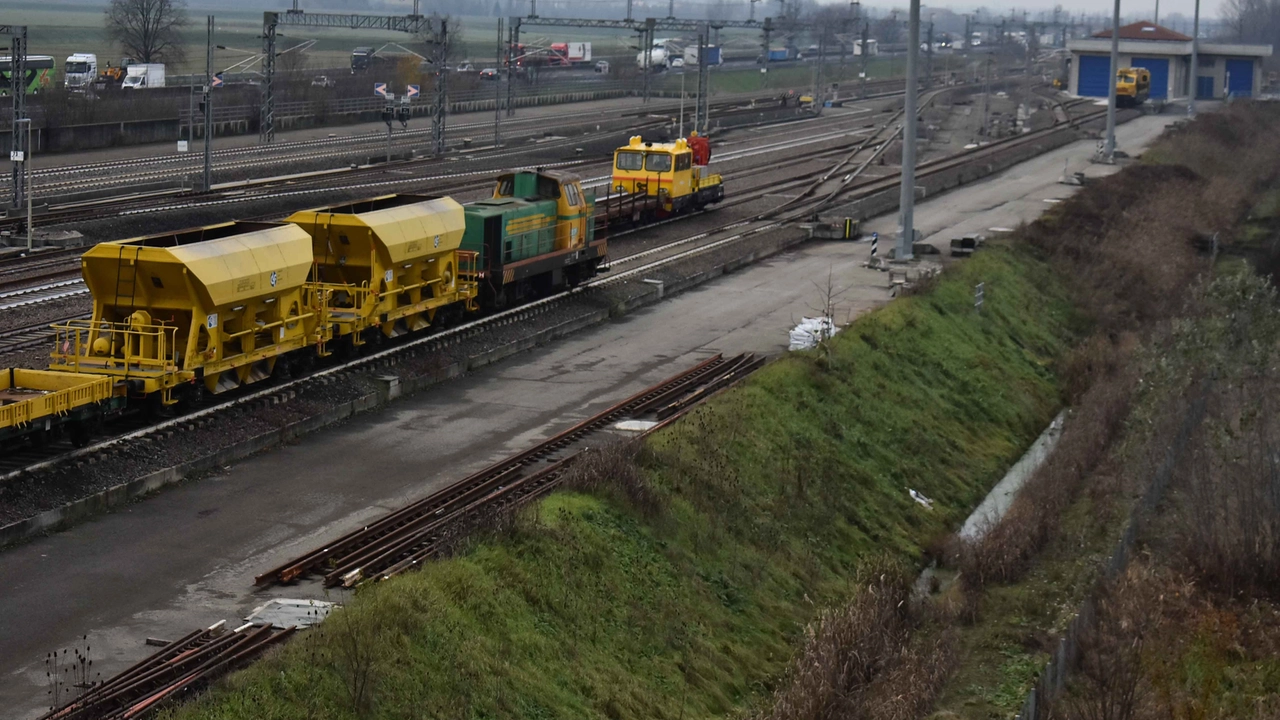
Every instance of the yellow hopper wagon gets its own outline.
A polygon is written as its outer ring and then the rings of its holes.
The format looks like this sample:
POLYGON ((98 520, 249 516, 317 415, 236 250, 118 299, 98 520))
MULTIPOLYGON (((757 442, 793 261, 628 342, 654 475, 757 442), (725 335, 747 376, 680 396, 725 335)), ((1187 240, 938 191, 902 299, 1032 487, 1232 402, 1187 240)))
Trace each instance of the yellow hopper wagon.
POLYGON ((297 212, 285 221, 303 229, 311 238, 314 263, 311 279, 313 286, 323 290, 330 299, 329 317, 335 326, 335 337, 347 337, 355 347, 369 340, 365 330, 375 328, 388 338, 424 329, 437 320, 437 313, 477 309, 476 253, 460 249, 465 227, 464 207, 450 198, 412 195, 390 195, 345 205, 297 212))
POLYGON ((177 232, 96 245, 82 256, 82 272, 94 300, 92 318, 59 325, 51 369, 109 376, 125 384, 129 398, 145 397, 164 405, 175 403, 187 394, 198 400, 203 391, 222 392, 310 362, 317 353, 324 354, 329 331, 325 293, 306 283, 312 264, 311 238, 303 229, 289 224, 234 222, 177 232))

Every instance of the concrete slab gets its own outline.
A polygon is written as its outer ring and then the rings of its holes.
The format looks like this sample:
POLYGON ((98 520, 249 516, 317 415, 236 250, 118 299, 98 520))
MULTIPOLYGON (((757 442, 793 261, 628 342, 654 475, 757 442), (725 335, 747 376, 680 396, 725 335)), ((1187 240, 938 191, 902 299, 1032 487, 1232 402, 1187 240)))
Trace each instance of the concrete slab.
MULTIPOLYGON (((1089 140, 1068 145, 1013 167, 1002 173, 969 186, 917 204, 914 216, 915 226, 925 241, 948 253, 950 239, 971 233, 988 234, 992 227, 1012 228, 1035 219, 1058 201, 1075 193, 1080 187, 1063 185, 1058 182, 1065 169, 1070 173, 1083 172, 1087 178, 1099 178, 1119 171, 1124 165, 1103 165, 1090 162, 1097 142, 1089 140)), ((1169 125, 1186 116, 1171 112, 1163 115, 1144 116, 1117 127, 1117 146, 1136 156, 1169 125)), ((869 220, 863 224, 863 233, 879 232, 883 243, 886 238, 892 243, 897 234, 897 214, 869 220)))
MULTIPOLYGON (((253 576, 369 519, 570 426, 615 402, 712 354, 785 352, 790 331, 803 316, 819 314, 828 280, 841 290, 834 315, 838 323, 888 300, 888 275, 860 267, 868 252, 867 242, 812 243, 568 340, 509 359, 475 375, 399 401, 383 412, 364 416, 86 524, 0 554, 0 703, 7 717, 30 718, 40 714, 45 691, 42 657, 89 634, 96 668, 110 675, 147 654, 146 637, 175 637, 218 620, 240 618, 271 598, 343 600, 311 584, 254 592, 253 576)), ((1033 218, 1046 208, 1043 197, 1065 195, 1074 189, 1056 185, 1064 159, 1091 154, 1093 142, 1081 142, 987 180, 919 204, 916 216, 929 233, 943 238, 1033 218)), ((1168 118, 1150 117, 1122 126, 1122 144, 1133 151, 1157 135, 1168 118)), ((891 233, 894 217, 873 218, 866 229, 891 233)))

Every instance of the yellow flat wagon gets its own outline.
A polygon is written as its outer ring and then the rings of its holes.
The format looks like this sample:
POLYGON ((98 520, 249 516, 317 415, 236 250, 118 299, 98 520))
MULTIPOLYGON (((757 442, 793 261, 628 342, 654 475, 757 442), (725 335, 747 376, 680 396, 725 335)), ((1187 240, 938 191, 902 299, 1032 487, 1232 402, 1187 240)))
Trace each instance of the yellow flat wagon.
POLYGON ((20 369, 0 370, 0 448, 9 449, 15 446, 17 439, 27 435, 48 434, 69 426, 73 439, 87 439, 88 425, 97 420, 103 413, 123 406, 123 398, 118 398, 112 380, 106 377, 40 370, 20 369))

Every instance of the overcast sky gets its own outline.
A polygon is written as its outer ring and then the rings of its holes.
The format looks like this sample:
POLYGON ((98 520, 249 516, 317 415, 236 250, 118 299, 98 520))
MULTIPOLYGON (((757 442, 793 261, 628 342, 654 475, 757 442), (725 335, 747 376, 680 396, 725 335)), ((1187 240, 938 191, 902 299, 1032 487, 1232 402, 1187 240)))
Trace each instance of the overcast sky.
MULTIPOLYGON (((996 2, 979 5, 993 10, 1024 9, 1031 11, 1050 11, 1058 4, 1071 13, 1111 13, 1113 6, 1112 2, 1105 0, 1072 0, 1068 2, 1054 2, 1050 0, 1028 0, 1019 3, 1007 2, 996 2)), ((1145 0, 1138 2, 1121 0, 1121 16, 1151 20, 1154 16, 1155 4, 1154 0, 1145 0)), ((1195 4, 1194 0, 1161 0, 1159 9, 1161 17, 1165 17, 1171 13, 1182 13, 1189 17, 1194 13, 1195 4)), ((1201 0, 1201 17, 1217 17, 1221 4, 1219 0, 1201 0)), ((958 12, 968 12, 974 10, 975 4, 954 2, 934 2, 929 4, 940 7, 946 7, 958 12)))

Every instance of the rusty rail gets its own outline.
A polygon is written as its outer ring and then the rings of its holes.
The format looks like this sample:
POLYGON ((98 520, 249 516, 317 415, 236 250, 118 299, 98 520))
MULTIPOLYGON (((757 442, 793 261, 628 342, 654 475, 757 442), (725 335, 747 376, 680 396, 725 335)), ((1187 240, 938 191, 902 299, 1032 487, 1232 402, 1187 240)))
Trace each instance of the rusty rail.
POLYGON ((228 632, 219 624, 196 631, 168 644, 152 655, 117 675, 91 688, 79 697, 45 714, 39 720, 119 720, 143 717, 183 695, 197 690, 223 674, 242 666, 272 645, 288 637, 294 629, 276 630, 269 626, 244 626, 228 632))

